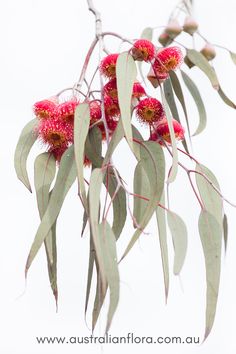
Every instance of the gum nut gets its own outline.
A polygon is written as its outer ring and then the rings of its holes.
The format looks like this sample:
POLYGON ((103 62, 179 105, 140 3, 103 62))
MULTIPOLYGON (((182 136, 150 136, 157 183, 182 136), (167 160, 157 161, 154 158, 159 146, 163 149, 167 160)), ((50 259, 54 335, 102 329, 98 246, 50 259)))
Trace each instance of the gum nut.
POLYGON ((158 40, 161 44, 161 45, 165 47, 166 46, 167 46, 172 43, 173 40, 170 37, 166 32, 164 32, 159 36, 158 40))
POLYGON ((165 30, 165 31, 172 39, 179 35, 182 31, 182 28, 177 20, 173 20, 169 22, 165 30))
POLYGON ((200 52, 204 55, 205 58, 209 61, 215 58, 216 54, 215 48, 211 45, 210 44, 206 44, 201 50, 200 52))
POLYGON ((194 20, 195 19, 191 17, 187 17, 185 20, 183 27, 183 30, 191 35, 192 35, 196 32, 198 28, 198 23, 194 20))

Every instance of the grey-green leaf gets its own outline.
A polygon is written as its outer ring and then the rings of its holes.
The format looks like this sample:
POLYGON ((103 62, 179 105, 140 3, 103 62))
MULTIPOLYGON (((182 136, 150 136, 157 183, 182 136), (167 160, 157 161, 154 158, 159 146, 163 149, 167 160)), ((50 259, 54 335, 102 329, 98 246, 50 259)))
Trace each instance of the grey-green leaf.
MULTIPOLYGON (((210 212, 216 219, 221 226, 222 226, 223 214, 223 203, 222 199, 218 193, 214 190, 212 186, 203 176, 198 173, 196 173, 196 181, 199 192, 204 206, 206 210, 210 212)), ((205 166, 197 163, 196 167, 196 171, 201 173, 207 177, 210 182, 212 182, 215 187, 220 191, 220 187, 218 182, 215 176, 212 171, 211 171, 205 166)))
POLYGON ((202 210, 199 219, 199 231, 200 235, 205 259, 206 275, 207 290, 206 297, 206 321, 204 341, 206 339, 211 331, 214 322, 215 316, 218 297, 220 277, 221 265, 221 256, 222 234, 221 228, 214 216, 206 210, 202 210))
POLYGON ((104 265, 105 276, 109 287, 110 299, 108 312, 107 319, 106 332, 108 332, 115 312, 118 304, 119 298, 119 274, 117 261, 116 244, 116 239, 114 234, 109 224, 105 221, 99 225, 99 239, 101 250, 101 254, 103 259, 104 265))
POLYGON ((175 275, 179 274, 183 266, 186 255, 187 249, 187 229, 184 222, 180 216, 179 216, 175 213, 171 211, 168 211, 167 214, 168 225, 171 233, 173 242, 175 255, 174 258, 174 268, 173 270, 175 275))
POLYGON ((132 56, 128 52, 124 52, 119 55, 116 66, 117 85, 118 93, 118 98, 121 114, 121 119, 126 139, 132 151, 133 151, 132 129, 131 126, 131 100, 133 89, 133 85, 136 79, 137 73, 136 65, 134 60, 132 56))
MULTIPOLYGON (((139 162, 135 168, 133 184, 133 193, 137 195, 139 195, 138 196, 134 195, 133 204, 133 215, 135 219, 136 224, 140 224, 148 204, 148 201, 146 201, 138 197, 140 196, 145 197, 149 199, 150 197, 150 185, 149 180, 142 166, 141 162, 139 162)), ((134 222, 134 227, 136 227, 135 223, 134 222)))
MULTIPOLYGON (((117 192, 112 204, 113 206, 113 222, 112 229, 115 235, 117 241, 124 227, 127 215, 126 200, 126 194, 123 188, 119 188, 118 192, 117 189, 117 182, 116 178, 113 174, 109 172, 108 183, 108 191, 111 198, 113 198, 114 193, 117 192)), ((104 180, 104 184, 105 184, 106 176, 105 176, 104 180)))
POLYGON ((191 62, 193 62, 199 69, 203 71, 210 81, 214 89, 218 90, 219 88, 219 82, 216 74, 214 69, 211 66, 205 57, 199 52, 194 49, 187 49, 187 55, 191 62))
MULTIPOLYGON (((167 239, 166 220, 165 211, 162 207, 158 206, 156 210, 156 217, 157 221, 158 229, 159 240, 161 253, 162 263, 163 272, 165 289, 165 297, 167 303, 167 301, 169 290, 169 267, 168 250, 167 239)), ((165 203, 165 202, 164 191, 160 202, 164 207, 165 203)))
POLYGON ((218 92, 219 95, 226 104, 234 109, 236 109, 236 105, 235 104, 232 100, 228 98, 220 86, 218 92))
POLYGON ((196 85, 193 81, 185 72, 181 70, 182 77, 185 84, 193 98, 196 104, 198 110, 199 116, 199 123, 197 128, 194 134, 192 135, 194 136, 199 134, 205 129, 207 121, 207 117, 205 108, 204 103, 201 96, 199 91, 196 85))
POLYGON ((26 275, 31 264, 38 252, 41 246, 48 234, 56 220, 60 212, 63 203, 66 196, 68 192, 75 180, 76 176, 76 167, 74 157, 74 146, 69 147, 63 155, 61 160, 59 169, 55 183, 49 202, 48 206, 41 222, 38 229, 27 260, 25 272, 26 275))
POLYGON ((161 90, 162 100, 163 104, 167 120, 170 133, 172 149, 172 156, 173 154, 172 160, 172 164, 171 171, 168 178, 168 183, 173 183, 177 175, 178 169, 178 154, 176 140, 171 116, 169 107, 165 97, 162 91, 161 90))
POLYGON ((150 220, 161 198, 163 191, 164 187, 165 173, 165 161, 163 151, 160 145, 151 141, 144 142, 140 145, 141 151, 141 163, 143 168, 147 175, 149 181, 150 187, 150 199, 148 203, 142 219, 140 223, 139 227, 135 232, 130 241, 121 259, 121 260, 127 255, 134 245, 140 236, 150 220))
POLYGON ((24 127, 19 138, 15 151, 14 160, 14 165, 16 173, 18 178, 26 187, 31 193, 32 191, 29 180, 27 170, 27 159, 31 149, 37 138, 37 135, 35 129, 38 123, 38 119, 33 119, 24 127))
POLYGON ((85 210, 87 210, 87 202, 86 193, 83 169, 84 171, 84 159, 85 143, 89 128, 90 120, 90 111, 88 103, 82 103, 76 107, 74 122, 74 144, 75 158, 80 191, 84 206, 85 210))
POLYGON ((188 130, 189 137, 190 139, 190 131, 188 115, 187 110, 183 93, 178 77, 174 71, 170 71, 169 75, 175 93, 182 107, 184 113, 187 126, 188 130))
POLYGON ((100 200, 100 196, 104 175, 102 169, 97 168, 92 171, 90 180, 89 193, 89 203, 90 225, 93 238, 93 241, 99 268, 99 274, 101 275, 101 279, 103 286, 103 290, 105 290, 105 285, 106 281, 104 268, 104 264, 101 252, 101 248, 99 240, 99 220, 100 200))
MULTIPOLYGON (((41 221, 47 208, 49 201, 49 191, 52 183, 55 176, 56 170, 56 162, 54 156, 48 152, 40 154, 35 160, 34 169, 34 182, 36 193, 37 199, 37 203, 40 217, 41 221)), ((51 265, 53 262, 53 255, 52 238, 51 229, 48 235, 45 240, 45 246, 51 265)))

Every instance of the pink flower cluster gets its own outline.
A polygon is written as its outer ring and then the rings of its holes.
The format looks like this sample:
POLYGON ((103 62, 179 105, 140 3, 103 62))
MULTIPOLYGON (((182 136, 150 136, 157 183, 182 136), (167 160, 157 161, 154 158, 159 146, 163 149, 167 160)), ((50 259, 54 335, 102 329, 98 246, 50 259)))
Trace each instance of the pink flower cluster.
MULTIPOLYGON (((73 98, 60 104, 57 97, 53 97, 35 103, 33 107, 34 112, 38 120, 37 132, 41 140, 47 147, 49 152, 53 153, 57 161, 60 161, 62 155, 69 146, 73 143, 74 133, 74 114, 79 102, 77 98, 73 98)), ((103 123, 102 116, 101 102, 104 102, 104 113, 109 136, 111 136, 115 130, 120 117, 120 110, 118 96, 116 73, 116 65, 119 54, 108 54, 100 63, 100 72, 108 81, 104 86, 101 95, 101 99, 86 100, 90 106, 90 126, 97 125, 102 134, 102 138, 106 139, 106 131, 103 123)), ((162 104, 156 98, 148 97, 143 87, 139 82, 135 82, 133 86, 132 99, 132 105, 135 110, 139 122, 150 127, 151 134, 150 139, 158 142, 163 145, 163 140, 170 144, 170 137, 168 125, 162 104)), ((137 40, 134 44, 130 51, 134 59, 140 61, 144 61, 151 64, 151 68, 153 77, 159 84, 167 78, 170 70, 175 70, 181 65, 183 57, 179 47, 172 47, 156 50, 155 46, 148 40, 137 40)), ((175 133, 177 139, 182 140, 184 137, 184 130, 180 123, 173 119, 173 125, 175 133)), ((89 159, 85 156, 85 166, 91 165, 89 159)))

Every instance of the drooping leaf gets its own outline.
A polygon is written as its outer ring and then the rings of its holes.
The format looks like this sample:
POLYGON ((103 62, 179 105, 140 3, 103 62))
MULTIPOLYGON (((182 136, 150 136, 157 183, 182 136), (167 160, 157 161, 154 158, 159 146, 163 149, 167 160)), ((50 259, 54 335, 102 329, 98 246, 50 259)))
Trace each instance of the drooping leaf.
POLYGON ((222 233, 221 228, 214 216, 206 210, 202 210, 199 219, 199 231, 200 235, 205 259, 206 275, 207 288, 206 299, 206 321, 204 341, 206 339, 211 331, 214 321, 216 310, 219 288, 221 265, 221 255, 222 233))
POLYGON ((172 148, 172 156, 173 154, 172 160, 172 164, 171 171, 168 178, 168 183, 172 183, 175 179, 177 175, 178 169, 178 153, 177 148, 175 135, 171 116, 169 107, 165 97, 162 91, 161 90, 162 100, 163 104, 166 115, 167 120, 170 133, 171 142, 172 148))
POLYGON ((110 141, 109 144, 107 151, 104 158, 103 165, 103 166, 107 165, 110 160, 111 157, 116 148, 124 136, 124 131, 123 126, 121 120, 120 120, 110 141))
POLYGON ((140 236, 150 220, 161 198, 163 191, 164 187, 165 171, 165 161, 163 151, 161 147, 157 143, 150 141, 144 142, 140 145, 141 153, 141 163, 144 170, 148 178, 150 186, 150 196, 151 196, 138 229, 136 230, 129 243, 121 259, 121 260, 127 255, 134 245, 140 236))
POLYGON ((104 266, 105 276, 108 284, 110 296, 109 308, 107 318, 106 332, 108 332, 115 312, 118 304, 119 298, 119 274, 117 261, 116 244, 116 239, 114 234, 109 224, 105 221, 99 225, 99 239, 104 266))
MULTIPOLYGON (((34 183, 36 192, 38 208, 40 217, 41 221, 46 210, 49 202, 49 191, 56 172, 56 163, 55 159, 53 155, 47 152, 41 154, 36 158, 34 168, 34 183)), ((51 229, 48 235, 45 240, 45 246, 49 260, 52 265, 53 261, 52 238, 51 229)))
POLYGON ((165 97, 171 111, 172 116, 179 122, 180 122, 179 114, 177 108, 174 95, 173 93, 172 84, 171 86, 171 81, 169 78, 165 80, 163 85, 165 97))
POLYGON ((194 49, 187 49, 187 55, 191 62, 192 62, 201 70, 202 70, 211 82, 212 85, 214 89, 218 90, 219 88, 219 82, 216 74, 214 70, 211 66, 207 60, 203 55, 203 54, 199 52, 194 49))
POLYGON ((173 270, 175 275, 179 274, 182 268, 186 256, 187 248, 187 229, 183 220, 175 213, 171 211, 167 211, 167 218, 168 224, 172 237, 174 248, 175 255, 174 258, 174 266, 173 270))
MULTIPOLYGON (((223 212, 223 203, 222 199, 219 194, 215 191, 209 182, 201 175, 197 173, 195 174, 196 178, 196 181, 199 192, 205 209, 211 213, 216 219, 221 226, 222 228, 223 212)), ((196 171, 201 173, 207 177, 213 184, 220 191, 220 187, 218 182, 214 174, 205 166, 201 164, 197 164, 196 167, 196 171)))
POLYGON ((14 161, 14 165, 16 173, 18 178, 26 187, 31 193, 32 191, 28 176, 27 169, 26 164, 27 166, 27 159, 31 149, 37 138, 37 135, 35 131, 38 122, 37 119, 33 119, 28 123, 26 125, 23 129, 20 136, 15 150, 14 161))
MULTIPOLYGON (((139 162, 135 168, 133 184, 133 193, 140 196, 145 197, 149 199, 150 197, 150 185, 149 180, 142 166, 141 162, 139 162)), ((133 203, 133 215, 137 224, 139 225, 141 221, 147 207, 148 203, 148 202, 142 199, 137 196, 134 196, 133 203)), ((134 227, 136 227, 135 223, 134 222, 134 227)))
POLYGON ((235 65, 236 65, 236 53, 234 53, 230 51, 229 51, 231 58, 235 65))
POLYGON ((102 138, 100 129, 98 127, 94 126, 93 128, 89 130, 85 144, 85 154, 91 161, 94 167, 101 167, 102 163, 103 163, 102 152, 102 138))
MULTIPOLYGON (((180 121, 179 114, 177 108, 173 91, 171 83, 171 81, 169 78, 165 80, 163 85, 165 97, 171 112, 173 118, 177 120, 180 124, 181 123, 180 121)), ((185 138, 182 142, 183 145, 187 153, 189 153, 187 143, 185 138)))
POLYGON ((133 144, 131 122, 131 99, 133 90, 133 86, 137 76, 137 71, 135 62, 132 56, 128 52, 124 52, 119 55, 116 65, 117 86, 118 92, 118 100, 120 108, 121 114, 121 119, 124 131, 125 136, 130 147, 133 152, 133 144))
POLYGON ((219 95, 226 104, 234 109, 236 109, 236 105, 235 104, 232 100, 228 98, 220 86, 218 92, 219 95))
POLYGON ((227 250, 228 240, 228 221, 227 216, 228 215, 224 214, 223 221, 223 228, 224 240, 225 254, 227 250))
POLYGON ((95 260, 95 249, 94 247, 92 234, 90 231, 90 242, 89 259, 88 269, 87 282, 86 294, 85 305, 85 310, 84 312, 86 317, 90 293, 92 280, 94 266, 95 260))
POLYGON ((82 103, 76 107, 75 113, 74 124, 74 144, 75 158, 77 169, 77 173, 79 184, 80 191, 84 207, 87 211, 87 202, 86 193, 83 169, 84 171, 84 161, 85 143, 89 128, 90 120, 90 114, 89 105, 86 103, 82 103))
POLYGON ((56 220, 60 212, 63 203, 66 196, 68 192, 75 180, 76 176, 76 167, 74 157, 74 146, 72 146, 67 149, 63 155, 61 160, 60 165, 55 183, 49 202, 48 206, 37 231, 35 238, 31 247, 29 255, 27 260, 26 267, 25 271, 26 275, 31 264, 38 252, 41 246, 48 234, 56 220))
MULTIPOLYGON (((167 301, 169 290, 169 267, 168 250, 167 241, 166 220, 165 211, 162 207, 158 206, 156 210, 156 217, 157 221, 158 229, 159 240, 161 253, 162 263, 163 272, 165 289, 165 297, 167 303, 167 301)), ((160 203, 164 206, 165 204, 164 190, 163 193, 160 203)))
POLYGON ((113 206, 113 221, 112 230, 116 238, 117 241, 124 227, 127 215, 126 200, 126 194, 123 188, 119 188, 118 192, 117 190, 117 186, 118 184, 116 178, 113 174, 109 172, 108 175, 108 191, 111 198, 113 198, 114 193, 117 191, 117 192, 112 204, 113 206))
POLYGON ((199 123, 197 128, 193 136, 200 134, 205 128, 206 127, 207 119, 205 107, 199 91, 196 85, 193 81, 185 72, 181 70, 182 77, 185 84, 193 98, 196 104, 198 110, 199 116, 199 123))
POLYGON ((190 131, 188 115, 187 110, 183 93, 178 77, 174 71, 170 71, 169 75, 175 93, 182 107, 184 113, 187 126, 189 138, 190 138, 190 131))
MULTIPOLYGON (((34 166, 34 183, 36 192, 38 208, 41 221, 46 210, 49 202, 50 196, 50 188, 55 176, 56 170, 56 163, 55 159, 53 155, 47 152, 41 154, 36 158, 34 166)), ((44 241, 45 248, 47 259, 48 271, 50 284, 57 303, 58 292, 57 285, 57 257, 56 234, 56 220, 44 241)))
POLYGON ((100 196, 104 175, 102 169, 97 168, 92 171, 90 180, 89 193, 89 203, 90 225, 92 234, 94 246, 98 263, 99 268, 99 272, 104 290, 105 288, 106 280, 105 275, 103 258, 101 252, 101 248, 99 240, 99 220, 100 200, 100 196))
POLYGON ((99 270, 98 264, 96 261, 97 277, 97 281, 96 292, 93 309, 92 318, 92 331, 93 331, 96 325, 100 312, 106 296, 108 287, 106 281, 105 286, 103 283, 101 279, 100 271, 99 270))

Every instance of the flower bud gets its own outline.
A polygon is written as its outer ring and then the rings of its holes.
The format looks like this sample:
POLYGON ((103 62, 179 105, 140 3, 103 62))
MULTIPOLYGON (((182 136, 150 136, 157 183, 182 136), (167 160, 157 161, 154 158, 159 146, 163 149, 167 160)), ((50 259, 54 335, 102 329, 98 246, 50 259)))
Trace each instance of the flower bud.
POLYGON ((188 17, 186 17, 183 27, 183 29, 185 32, 190 34, 191 35, 192 35, 197 31, 198 27, 198 23, 190 16, 188 17))
POLYGON ((165 30, 165 31, 169 36, 172 39, 176 38, 182 31, 182 28, 177 20, 173 20, 169 22, 165 30))
POLYGON ((204 55, 205 58, 209 61, 215 58, 216 54, 215 48, 211 45, 207 43, 201 50, 200 52, 204 55))
POLYGON ((148 79, 151 83, 154 88, 156 88, 162 84, 160 83, 162 83, 167 79, 168 75, 167 73, 162 74, 158 74, 154 72, 153 68, 151 68, 147 76, 148 79))
POLYGON ((159 36, 158 40, 161 44, 161 45, 165 47, 166 46, 167 46, 173 42, 173 41, 170 37, 166 32, 164 32, 159 36))
POLYGON ((190 69, 195 66, 195 64, 191 62, 189 58, 187 57, 189 56, 185 56, 184 59, 185 64, 186 64, 190 69))

